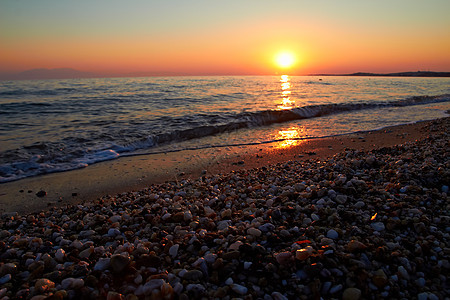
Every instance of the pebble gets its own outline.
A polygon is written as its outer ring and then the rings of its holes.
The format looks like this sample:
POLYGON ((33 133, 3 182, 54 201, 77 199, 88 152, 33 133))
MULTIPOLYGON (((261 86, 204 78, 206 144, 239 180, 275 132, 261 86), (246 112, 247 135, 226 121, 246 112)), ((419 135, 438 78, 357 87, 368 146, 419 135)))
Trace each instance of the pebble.
POLYGON ((357 300, 361 298, 361 290, 357 288, 348 288, 344 290, 342 298, 344 300, 357 300))
POLYGON ((171 258, 175 258, 178 254, 179 246, 180 248, 179 244, 176 244, 172 245, 169 249, 169 254, 173 257, 171 258))
POLYGON ((119 254, 116 254, 111 257, 109 264, 110 269, 115 273, 118 274, 124 271, 127 267, 130 261, 131 260, 127 257, 123 255, 119 254))
POLYGON ((340 236, 339 235, 334 229, 330 229, 327 233, 327 235, 326 236, 331 239, 336 239, 340 236))
POLYGON ((247 233, 250 235, 258 237, 261 236, 262 232, 258 229, 254 228, 249 228, 248 230, 247 228, 247 233))
POLYGON ((317 297, 343 299, 379 298, 410 299, 444 299, 446 276, 450 270, 448 240, 450 236, 450 219, 448 207, 448 183, 450 162, 448 156, 448 130, 442 130, 423 140, 368 152, 349 149, 331 158, 318 161, 312 156, 307 160, 286 162, 258 169, 237 171, 227 174, 206 174, 197 180, 186 179, 149 186, 144 190, 103 197, 94 203, 71 205, 33 214, 3 213, 0 219, 0 295, 12 299, 75 299, 79 298, 140 299, 208 299, 212 298, 307 299, 317 297))
POLYGON ((381 231, 385 230, 385 226, 384 223, 380 222, 375 222, 371 224, 371 227, 376 231, 381 231))
POLYGON ((248 291, 248 288, 244 286, 237 284, 232 284, 231 287, 232 290, 240 295, 246 295, 248 291))
POLYGON ((11 274, 7 274, 1 277, 0 278, 0 285, 4 284, 10 281, 12 277, 11 274))
POLYGON ((52 281, 48 279, 44 278, 37 280, 34 286, 35 286, 35 289, 42 293, 46 292, 55 287, 55 283, 52 281))

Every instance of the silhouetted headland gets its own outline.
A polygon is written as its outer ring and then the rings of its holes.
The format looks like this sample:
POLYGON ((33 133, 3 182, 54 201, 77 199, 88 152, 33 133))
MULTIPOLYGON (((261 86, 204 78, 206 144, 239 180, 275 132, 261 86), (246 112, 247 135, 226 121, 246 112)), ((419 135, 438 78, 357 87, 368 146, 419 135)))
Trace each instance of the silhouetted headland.
POLYGON ((311 74, 311 76, 369 76, 390 77, 450 77, 450 72, 443 72, 423 71, 419 71, 415 72, 407 72, 385 73, 377 73, 361 72, 346 74, 311 74))

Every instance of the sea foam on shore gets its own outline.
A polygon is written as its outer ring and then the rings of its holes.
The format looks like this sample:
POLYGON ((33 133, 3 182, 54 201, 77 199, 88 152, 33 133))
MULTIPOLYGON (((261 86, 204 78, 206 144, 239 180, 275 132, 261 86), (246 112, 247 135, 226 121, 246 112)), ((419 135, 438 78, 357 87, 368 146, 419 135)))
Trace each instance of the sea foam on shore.
POLYGON ((423 140, 366 152, 349 149, 325 161, 292 161, 251 170, 245 170, 152 186, 144 190, 101 199, 91 204, 63 207, 28 215, 4 214, 1 219, 0 266, 0 295, 12 298, 57 299, 99 298, 124 299, 164 298, 169 299, 211 298, 280 299, 337 298, 347 299, 372 298, 399 298, 442 299, 449 296, 448 290, 450 223, 448 193, 450 177, 448 118, 430 123, 432 135, 423 140))

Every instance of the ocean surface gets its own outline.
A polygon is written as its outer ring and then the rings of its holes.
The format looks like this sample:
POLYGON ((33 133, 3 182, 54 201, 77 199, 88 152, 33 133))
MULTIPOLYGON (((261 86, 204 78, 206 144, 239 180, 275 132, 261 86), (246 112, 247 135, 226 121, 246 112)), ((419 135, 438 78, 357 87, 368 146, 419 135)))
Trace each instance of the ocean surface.
POLYGON ((42 174, 82 168, 94 163, 126 156, 213 147, 224 147, 234 145, 267 144, 277 141, 291 142, 300 140, 382 128, 388 126, 444 117, 450 109, 450 78, 335 77, 282 76, 171 77, 125 78, 60 80, 0 81, 0 183, 42 174))

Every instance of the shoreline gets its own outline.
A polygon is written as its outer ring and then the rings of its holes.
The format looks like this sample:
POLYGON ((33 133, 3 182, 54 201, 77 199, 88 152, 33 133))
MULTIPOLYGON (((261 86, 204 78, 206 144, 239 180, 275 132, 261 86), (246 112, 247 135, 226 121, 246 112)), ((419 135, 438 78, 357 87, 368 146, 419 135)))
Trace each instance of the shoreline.
POLYGON ((138 156, 124 157, 115 160, 98 163, 85 168, 66 172, 53 173, 0 184, 0 212, 8 212, 29 213, 70 204, 93 202, 100 197, 144 189, 153 184, 189 179, 193 180, 203 175, 227 173, 244 169, 251 169, 292 160, 323 160, 343 151, 347 148, 363 151, 368 151, 383 147, 388 147, 425 138, 431 133, 429 129, 431 123, 449 119, 445 117, 440 119, 395 126, 364 132, 359 132, 331 137, 303 140, 275 142, 269 144, 200 149, 138 156), (39 198, 36 194, 41 191, 45 191, 45 196, 39 198))
POLYGON ((221 172, 214 174, 214 169, 200 177, 180 179, 86 202, 82 204, 52 207, 33 214, 3 213, 0 218, 0 297, 31 299, 225 299, 341 299, 348 300, 371 299, 446 299, 449 294, 450 216, 449 191, 450 173, 449 146, 450 118, 416 124, 389 128, 382 131, 348 136, 333 140, 324 140, 319 144, 302 144, 295 147, 266 150, 264 158, 258 149, 240 149, 240 157, 230 155, 217 166, 221 172), (289 155, 302 155, 301 160, 292 160, 289 155), (322 160, 330 150, 339 152, 322 160), (226 173, 228 162, 233 171, 226 173), (245 165, 239 164, 238 159, 245 160, 245 165), (268 162, 272 164, 250 168, 268 162))

